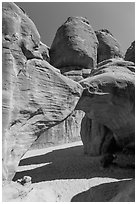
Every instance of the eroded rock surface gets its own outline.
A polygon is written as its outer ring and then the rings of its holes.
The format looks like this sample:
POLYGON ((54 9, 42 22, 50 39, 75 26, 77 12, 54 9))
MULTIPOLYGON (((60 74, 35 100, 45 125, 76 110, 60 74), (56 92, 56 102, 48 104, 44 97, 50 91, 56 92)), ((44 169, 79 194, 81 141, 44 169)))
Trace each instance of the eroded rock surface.
MULTIPOLYGON (((135 119, 134 110, 135 106, 134 91, 135 87, 134 80, 135 76, 134 69, 134 63, 125 61, 121 59, 117 60, 107 58, 122 58, 121 50, 118 43, 109 32, 103 30, 100 35, 105 37, 97 39, 95 34, 87 19, 80 17, 70 17, 58 30, 50 50, 50 57, 48 47, 40 41, 40 36, 34 24, 25 13, 14 4, 5 2, 3 5, 3 31, 2 35, 3 51, 3 86, 3 100, 2 104, 3 118, 3 179, 5 180, 3 188, 4 201, 24 201, 29 202, 34 201, 57 201, 54 192, 43 189, 33 189, 31 185, 30 178, 27 178, 30 185, 24 185, 25 180, 19 180, 16 182, 11 182, 20 159, 24 154, 39 137, 40 139, 36 145, 44 139, 47 146, 51 146, 48 143, 58 144, 75 140, 75 136, 79 135, 80 127, 80 122, 83 116, 79 111, 83 110, 86 114, 82 121, 81 130, 81 136, 84 146, 85 153, 92 155, 98 155, 106 153, 113 146, 114 142, 120 147, 124 148, 128 147, 133 148, 135 137, 134 138, 135 127, 134 123, 135 119), (96 67, 97 61, 97 46, 99 40, 98 55, 98 64, 96 67), (48 62, 57 67, 51 66, 48 62), (80 80, 80 84, 76 82, 80 80), (101 60, 108 59, 104 61, 101 60)), ((124 192, 120 192, 112 201, 123 201, 125 193, 130 196, 125 199, 131 202, 134 198, 134 189, 132 184, 130 192, 128 186, 124 192)))
POLYGON ((46 49, 41 47, 40 36, 33 22, 13 3, 3 3, 3 80, 3 86, 2 84, 3 92, 3 137, 3 175, 4 179, 11 180, 15 172, 20 159, 32 144, 40 135, 41 133, 62 121, 69 116, 74 109, 83 89, 79 84, 60 74, 56 68, 52 67, 49 63, 45 61, 46 55, 41 54, 46 49))
POLYGON ((41 135, 33 144, 31 148, 33 149, 42 148, 43 148, 56 145, 68 143, 77 141, 81 140, 80 133, 81 125, 81 121, 84 115, 84 112, 79 110, 74 110, 71 115, 64 120, 64 121, 50 128, 46 131, 44 131, 41 135))
MULTIPOLYGON (((79 67, 82 67, 86 69, 90 69, 94 67, 96 64, 97 50, 97 46, 98 42, 95 34, 87 19, 86 19, 82 17, 69 17, 65 23, 58 29, 55 37, 51 46, 50 53, 50 58, 51 56, 50 62, 52 65, 60 69, 64 69, 66 67, 67 70, 69 66, 76 68, 69 68, 69 71, 74 70, 79 70, 79 67)), ((67 71, 62 71, 63 73, 67 71)))
POLYGON ((127 61, 131 61, 135 63, 135 41, 133 41, 130 46, 127 50, 125 54, 125 60, 127 61))
POLYGON ((106 29, 101 29, 103 30, 95 31, 97 38, 99 42, 99 45, 97 51, 97 63, 98 63, 105 60, 112 58, 123 58, 123 55, 120 44, 119 43, 110 32, 106 29))
MULTIPOLYGON (((96 63, 97 53, 97 40, 94 32, 92 28, 89 24, 88 20, 81 17, 71 17, 58 29, 50 50, 50 63, 58 68, 62 74, 75 81, 79 81, 89 76, 91 69, 93 69, 96 63)), ((73 141, 80 140, 80 127, 81 121, 84 115, 83 111, 74 111, 71 116, 70 116, 64 121, 62 123, 51 128, 45 132, 41 136, 36 142, 33 147, 40 146, 44 146, 64 143, 73 141)))
POLYGON ((83 119, 81 129, 81 137, 84 144, 85 152, 91 155, 98 155, 107 151, 107 149, 111 144, 112 140, 110 139, 114 137, 117 145, 122 148, 126 146, 134 147, 134 143, 135 137, 134 135, 135 131, 135 117, 134 113, 135 109, 135 80, 134 63, 121 60, 108 60, 105 62, 100 63, 100 68, 99 66, 92 72, 92 76, 85 79, 80 82, 84 89, 82 96, 79 101, 77 105, 76 109, 81 109, 86 113, 86 117, 83 119))

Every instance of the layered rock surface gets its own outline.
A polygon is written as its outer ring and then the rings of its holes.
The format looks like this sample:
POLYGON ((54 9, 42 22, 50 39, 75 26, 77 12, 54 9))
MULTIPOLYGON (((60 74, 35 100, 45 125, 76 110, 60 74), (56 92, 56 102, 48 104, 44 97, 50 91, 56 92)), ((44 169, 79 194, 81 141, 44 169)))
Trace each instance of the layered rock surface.
MULTIPOLYGON (((58 29, 50 49, 50 63, 58 68, 62 74, 75 81, 79 81, 89 76, 90 72, 95 67, 97 55, 97 40, 94 32, 87 19, 80 17, 69 17, 65 23, 58 29)), ((33 148, 38 147, 47 146, 55 144, 59 144, 68 142, 73 141, 80 140, 80 135, 81 121, 84 115, 83 111, 74 111, 71 116, 70 116, 64 121, 62 123, 51 128, 47 131, 43 133, 33 146, 33 148)))
POLYGON ((68 117, 62 122, 50 128, 46 131, 43 132, 39 138, 35 141, 31 147, 32 149, 43 148, 56 145, 68 143, 76 141, 81 140, 80 136, 81 122, 82 119, 84 115, 84 112, 79 110, 77 111, 74 110, 70 116, 68 117))
POLYGON ((135 41, 133 41, 130 46, 127 50, 125 54, 125 60, 127 61, 131 61, 135 63, 135 41))
POLYGON ((3 92, 3 136, 3 175, 4 179, 11 180, 15 172, 20 159, 36 139, 45 131, 51 127, 59 123, 69 116, 74 109, 81 95, 82 87, 77 83, 60 74, 56 69, 43 59, 48 59, 48 49, 41 43, 39 34, 33 22, 13 3, 3 3, 3 81, 3 86, 2 84, 3 92))
POLYGON ((95 31, 99 44, 97 51, 97 63, 98 63, 105 60, 112 58, 123 58, 123 55, 120 44, 119 43, 110 32, 106 29, 101 29, 103 30, 95 31))
MULTIPOLYGON (((21 157, 34 143, 34 147, 48 146, 78 140, 80 133, 80 124, 82 118, 81 131, 81 136, 84 146, 85 153, 92 155, 98 155, 107 153, 113 147, 114 143, 121 148, 129 147, 134 149, 135 141, 134 131, 135 125, 135 117, 134 113, 135 109, 135 100, 134 96, 135 86, 134 81, 135 77, 134 56, 134 41, 128 50, 125 57, 128 61, 108 58, 123 58, 119 44, 112 35, 106 30, 97 31, 96 36, 87 19, 80 17, 71 17, 59 28, 57 32, 49 53, 49 48, 40 41, 40 36, 34 24, 25 13, 14 4, 5 2, 3 5, 3 25, 2 29, 3 57, 3 67, 2 71, 3 77, 2 106, 3 116, 2 120, 3 126, 3 179, 7 181, 3 185, 3 194, 6 201, 16 200, 17 201, 51 201, 52 196, 54 202, 58 200, 53 191, 48 191, 48 189, 34 189, 22 186, 17 182, 11 182, 21 157), (96 67, 97 59, 97 46, 99 40, 98 53, 98 64, 96 67), (86 113, 84 118, 80 110, 86 113), (48 62, 57 67, 57 69, 49 64, 48 62), (80 81, 79 83, 73 81, 80 81)), ((120 190, 116 196, 110 201, 134 201, 134 183, 130 183, 124 191, 120 190)), ((84 201, 89 198, 87 196, 84 201)))
POLYGON ((102 62, 97 68, 93 70, 91 74, 92 76, 79 82, 83 86, 84 90, 82 96, 79 101, 76 108, 85 111, 86 115, 82 122, 81 129, 81 136, 84 146, 85 153, 92 155, 98 155, 107 152, 113 141, 113 137, 115 140, 117 145, 122 148, 126 146, 134 147, 135 137, 134 135, 135 131, 135 94, 135 80, 134 63, 121 60, 112 59, 102 62))

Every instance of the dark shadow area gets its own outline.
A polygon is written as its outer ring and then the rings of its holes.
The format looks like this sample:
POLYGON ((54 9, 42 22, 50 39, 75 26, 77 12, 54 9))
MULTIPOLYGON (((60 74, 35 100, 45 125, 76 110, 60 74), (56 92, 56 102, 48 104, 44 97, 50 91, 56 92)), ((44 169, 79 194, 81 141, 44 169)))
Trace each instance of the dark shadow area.
POLYGON ((83 146, 77 146, 73 147, 62 149, 52 151, 43 155, 35 156, 27 158, 21 160, 19 166, 24 166, 29 165, 27 170, 19 172, 16 173, 12 181, 16 181, 18 178, 22 178, 24 176, 31 176, 32 178, 32 182, 35 183, 45 181, 49 181, 57 179, 87 179, 95 177, 102 177, 119 178, 117 179, 125 178, 129 178, 134 177, 134 169, 123 168, 119 168, 118 166, 113 164, 108 168, 101 168, 100 163, 100 158, 98 157, 91 157, 84 155, 83 150, 83 146), (29 169, 31 165, 37 164, 41 164, 44 163, 50 163, 33 169, 29 169))
MULTIPOLYGON (((127 197, 122 199, 128 199, 132 201, 131 202, 135 201, 135 187, 133 182, 131 185, 130 181, 119 181, 117 182, 113 182, 109 183, 101 184, 97 186, 93 187, 86 191, 80 193, 74 196, 71 200, 71 202, 108 202, 113 198, 120 192, 125 190, 125 192, 123 192, 123 196, 127 197)), ((124 203, 125 200, 123 200, 124 203)))

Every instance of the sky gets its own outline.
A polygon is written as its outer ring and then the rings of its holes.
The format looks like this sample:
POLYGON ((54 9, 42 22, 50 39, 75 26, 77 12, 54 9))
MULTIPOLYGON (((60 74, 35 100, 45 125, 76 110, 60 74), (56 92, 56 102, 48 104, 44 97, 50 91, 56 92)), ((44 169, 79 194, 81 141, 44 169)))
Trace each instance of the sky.
POLYGON ((94 30, 104 29, 108 29, 119 42, 124 53, 125 53, 127 49, 135 39, 135 2, 14 2, 19 6, 23 8, 27 14, 35 24, 39 32, 41 37, 41 41, 50 47, 52 43, 56 33, 57 29, 66 21, 68 17, 73 16, 80 16, 85 17, 89 20, 90 24, 94 30))

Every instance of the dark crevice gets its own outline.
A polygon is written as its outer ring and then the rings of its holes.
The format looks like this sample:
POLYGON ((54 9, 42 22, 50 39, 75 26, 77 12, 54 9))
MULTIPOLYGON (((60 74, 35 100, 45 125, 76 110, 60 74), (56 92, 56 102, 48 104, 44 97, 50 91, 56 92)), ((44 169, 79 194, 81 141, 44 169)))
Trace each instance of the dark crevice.
POLYGON ((30 119, 36 115, 44 114, 42 108, 39 108, 38 110, 34 112, 32 111, 25 110, 21 110, 20 113, 21 114, 29 115, 28 121, 30 119))
POLYGON ((25 47, 23 42, 22 42, 20 47, 21 47, 22 52, 27 59, 28 60, 35 58, 34 57, 34 56, 31 51, 27 50, 26 47, 25 47))
POLYGON ((10 127, 11 127, 16 124, 18 123, 22 123, 21 122, 18 118, 17 120, 15 120, 11 123, 10 127))

